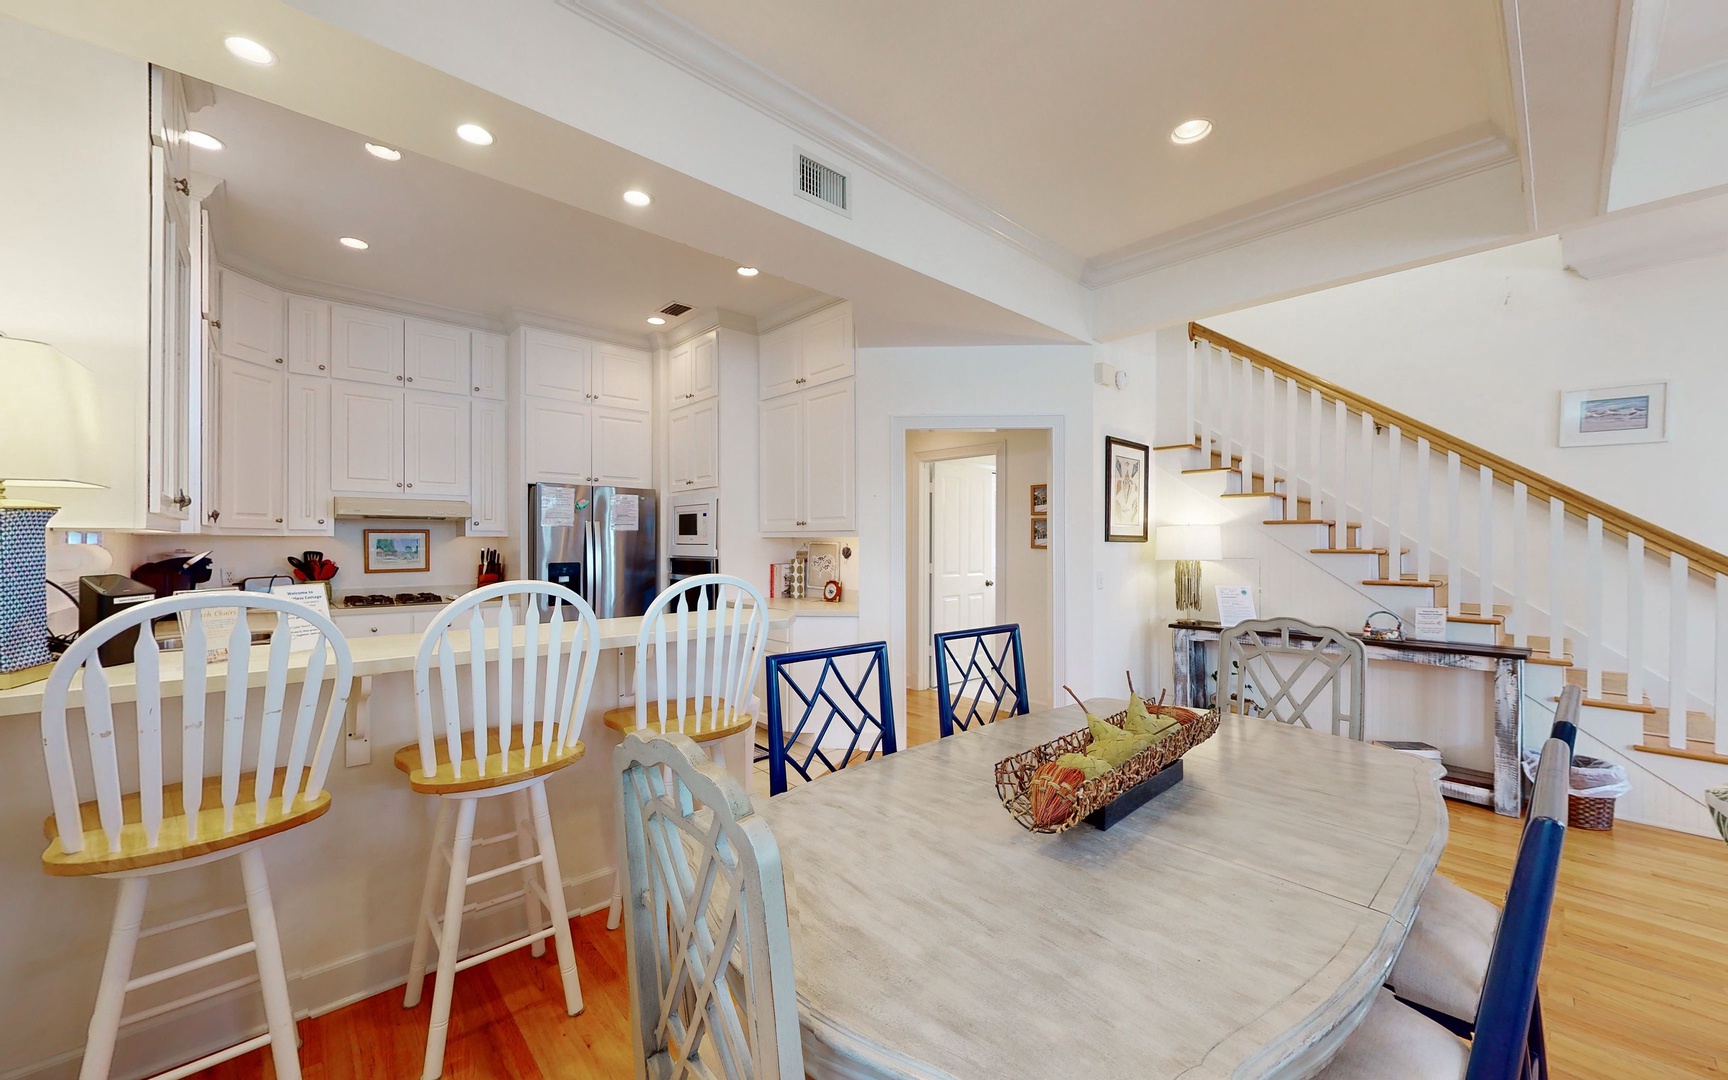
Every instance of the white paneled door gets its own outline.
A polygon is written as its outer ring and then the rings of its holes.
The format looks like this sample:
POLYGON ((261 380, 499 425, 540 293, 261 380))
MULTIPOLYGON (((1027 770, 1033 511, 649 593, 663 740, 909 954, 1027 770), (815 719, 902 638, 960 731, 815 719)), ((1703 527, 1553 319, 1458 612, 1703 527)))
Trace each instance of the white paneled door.
POLYGON ((997 621, 996 604, 997 556, 996 459, 992 456, 939 461, 930 464, 930 625, 932 634, 992 625, 997 621))

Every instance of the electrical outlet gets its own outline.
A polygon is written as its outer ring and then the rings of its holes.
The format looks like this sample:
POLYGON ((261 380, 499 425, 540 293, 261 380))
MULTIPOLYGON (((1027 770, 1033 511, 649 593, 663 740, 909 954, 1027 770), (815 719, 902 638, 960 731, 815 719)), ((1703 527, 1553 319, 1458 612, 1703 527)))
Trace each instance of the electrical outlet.
POLYGON ((1102 570, 1096 572, 1096 579, 1095 586, 1096 590, 1102 591, 1105 587, 1105 574, 1102 570))
POLYGON ((230 568, 224 567, 219 570, 218 579, 222 585, 226 586, 235 584, 235 572, 230 568))

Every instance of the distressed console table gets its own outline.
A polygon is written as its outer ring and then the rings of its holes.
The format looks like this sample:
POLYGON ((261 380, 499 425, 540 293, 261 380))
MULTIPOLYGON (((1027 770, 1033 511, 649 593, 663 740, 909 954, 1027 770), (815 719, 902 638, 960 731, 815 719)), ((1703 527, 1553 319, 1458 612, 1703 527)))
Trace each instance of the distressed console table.
MULTIPOLYGON (((1351 634, 1363 642, 1368 659, 1491 673, 1494 677, 1494 767, 1492 776, 1450 766, 1440 788, 1447 797, 1492 807, 1499 815, 1518 816, 1522 813, 1523 779, 1520 762, 1524 662, 1532 653, 1526 648, 1460 642, 1407 639, 1393 642, 1377 641, 1351 634)), ((1205 708, 1210 696, 1206 679, 1214 673, 1207 657, 1207 646, 1220 640, 1220 623, 1184 620, 1169 624, 1174 633, 1173 684, 1176 705, 1205 708)), ((1292 642, 1301 641, 1300 635, 1291 634, 1292 642)))

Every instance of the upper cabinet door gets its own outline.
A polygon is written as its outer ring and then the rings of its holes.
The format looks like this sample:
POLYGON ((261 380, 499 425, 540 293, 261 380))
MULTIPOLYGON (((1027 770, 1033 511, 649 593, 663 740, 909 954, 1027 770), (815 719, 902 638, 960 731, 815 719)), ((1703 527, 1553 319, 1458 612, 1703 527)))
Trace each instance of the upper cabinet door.
POLYGON ((854 343, 850 304, 841 304, 805 319, 798 325, 801 339, 800 354, 802 386, 814 386, 853 376, 854 370, 854 343))
POLYGON ((523 329, 525 393, 530 396, 553 398, 576 402, 591 402, 589 371, 592 349, 587 340, 543 330, 523 329))
POLYGON ((593 413, 593 480, 598 483, 627 487, 644 488, 652 486, 652 427, 650 414, 633 410, 595 409, 593 413))
POLYGON ((761 406, 759 413, 759 521, 761 532, 771 536, 791 535, 803 527, 801 497, 804 424, 803 420, 804 398, 799 395, 782 397, 761 406))
POLYGON ((286 530, 291 533, 334 535, 334 524, 330 497, 331 457, 330 380, 317 376, 290 375, 288 387, 287 419, 286 530))
POLYGON ((329 302, 300 296, 288 296, 287 301, 288 323, 287 349, 289 371, 295 374, 328 377, 330 357, 330 316, 331 306, 329 302))
POLYGON ((651 355, 645 351, 609 344, 598 344, 595 349, 591 369, 593 402, 606 407, 648 411, 651 407, 652 378, 651 355))
POLYGON ((403 448, 405 491, 413 496, 466 496, 470 488, 471 457, 470 452, 470 402, 469 397, 411 391, 404 398, 403 448))
POLYGON ((269 370, 228 357, 219 364, 218 442, 222 459, 212 525, 221 532, 278 534, 283 531, 285 512, 285 453, 286 373, 271 366, 269 370))
POLYGON ((701 401, 716 397, 718 389, 717 331, 712 331, 691 342, 690 371, 688 392, 690 401, 701 401))
POLYGON ((801 385, 800 336, 798 326, 794 324, 776 329, 762 336, 759 341, 759 377, 760 399, 766 400, 798 389, 801 385))
POLYGON ((407 389, 466 395, 471 392, 470 372, 471 332, 465 328, 413 318, 404 320, 404 338, 403 365, 407 389))
POLYGON ((669 449, 668 474, 673 492, 684 488, 709 487, 717 484, 718 437, 717 426, 718 401, 711 400, 697 402, 672 410, 669 416, 669 449))
POLYGON ((854 382, 844 381, 808 391, 804 394, 803 427, 803 530, 822 535, 849 535, 855 528, 855 505, 854 382))
POLYGON ((404 491, 403 468, 403 393, 398 390, 339 382, 332 385, 332 490, 343 493, 400 493, 404 491))
POLYGON ((221 275, 220 326, 219 348, 223 354, 248 362, 272 367, 285 364, 284 333, 284 297, 280 291, 229 270, 223 270, 221 275))
POLYGON ((506 385, 507 338, 502 335, 475 330, 471 336, 471 392, 486 398, 501 400, 506 398, 506 385))
POLYGON ((331 305, 331 372, 339 379, 396 386, 404 382, 403 364, 404 320, 402 316, 344 305, 331 305))
POLYGON ((692 373, 691 366, 693 343, 687 341, 673 348, 669 354, 667 379, 669 407, 675 408, 687 403, 691 396, 692 373))
POLYGON ((475 400, 471 404, 472 458, 470 497, 472 515, 465 525, 465 534, 469 536, 504 536, 508 533, 507 411, 504 403, 490 400, 475 400))
POLYGON ((560 401, 529 398, 524 404, 525 428, 524 434, 526 482, 587 483, 593 481, 591 409, 585 406, 560 401))

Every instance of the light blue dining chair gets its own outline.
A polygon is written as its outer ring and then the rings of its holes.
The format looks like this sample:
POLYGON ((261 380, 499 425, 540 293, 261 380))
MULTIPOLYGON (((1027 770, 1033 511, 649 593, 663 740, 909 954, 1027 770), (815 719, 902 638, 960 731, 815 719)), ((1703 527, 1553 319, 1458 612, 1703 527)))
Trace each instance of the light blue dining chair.
POLYGON ((879 754, 891 754, 898 750, 886 642, 876 642, 768 656, 767 661, 767 702, 770 797, 788 790, 788 766, 807 782, 820 774, 840 770, 856 760, 868 760, 879 754), (847 658, 868 657, 854 678, 846 675, 847 658), (828 745, 829 732, 849 733, 843 746, 828 745))
POLYGON ((941 738, 962 730, 1030 712, 1020 629, 1017 623, 933 635, 939 696, 939 726, 941 738))
POLYGON ((1537 1004, 1537 984, 1566 832, 1566 802, 1570 752, 1563 740, 1551 739, 1545 746, 1530 820, 1523 832, 1504 910, 1494 935, 1470 1043, 1382 989, 1365 1017, 1328 1066, 1317 1075, 1323 1080, 1441 1080, 1518 1080, 1549 1075, 1537 1004))

